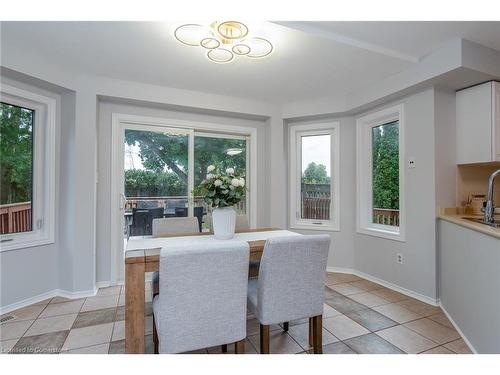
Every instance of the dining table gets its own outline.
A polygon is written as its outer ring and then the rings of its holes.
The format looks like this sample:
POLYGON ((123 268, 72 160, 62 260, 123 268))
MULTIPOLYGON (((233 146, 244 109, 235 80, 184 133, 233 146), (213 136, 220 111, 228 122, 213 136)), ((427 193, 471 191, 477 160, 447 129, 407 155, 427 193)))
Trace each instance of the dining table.
MULTIPOLYGON (((184 235, 174 235, 157 237, 147 236, 132 236, 127 240, 124 257, 125 261, 125 345, 127 353, 144 353, 145 349, 145 273, 150 272, 155 272, 159 271, 160 256, 161 252, 174 249, 181 244, 185 245, 192 243, 207 243, 213 241, 218 241, 211 232, 201 232, 196 234, 184 235)), ((290 231, 273 228, 262 228, 258 229, 246 229, 237 231, 232 239, 248 242, 250 254, 249 260, 259 260, 262 256, 267 238, 294 236, 301 234, 290 231)))

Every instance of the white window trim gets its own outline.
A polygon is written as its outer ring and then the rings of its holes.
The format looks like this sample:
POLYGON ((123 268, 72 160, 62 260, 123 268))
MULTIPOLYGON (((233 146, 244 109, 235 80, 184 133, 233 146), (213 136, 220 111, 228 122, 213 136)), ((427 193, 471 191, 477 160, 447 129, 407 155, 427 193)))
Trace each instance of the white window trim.
POLYGON ((405 190, 404 186, 405 176, 405 153, 404 132, 405 128, 404 121, 404 105, 400 104, 358 118, 356 122, 357 132, 357 232, 364 234, 398 241, 405 242, 405 218, 406 214, 405 207, 405 190), (399 121, 399 198, 400 202, 399 207, 400 212, 399 227, 372 223, 372 128, 394 121, 399 121))
POLYGON ((55 239, 55 145, 56 119, 56 100, 51 98, 12 86, 6 84, 2 84, 0 95, 1 101, 35 110, 35 121, 33 127, 33 179, 32 184, 33 188, 32 199, 32 231, 0 235, 0 252, 15 250, 54 243, 55 239))
POLYGON ((324 231, 340 231, 340 151, 339 147, 340 131, 340 123, 337 121, 325 123, 316 124, 294 125, 290 126, 289 154, 290 156, 289 178, 290 193, 289 191, 290 202, 289 200, 290 213, 289 218, 290 228, 295 229, 315 230, 324 231), (331 159, 330 167, 331 183, 331 193, 330 220, 299 219, 300 205, 301 187, 300 180, 302 163, 301 150, 299 143, 299 137, 305 135, 323 135, 331 134, 331 151, 330 155, 331 159))
MULTIPOLYGON (((249 189, 249 199, 247 199, 247 212, 251 228, 256 228, 258 215, 257 208, 258 197, 257 190, 257 129, 248 127, 184 120, 116 113, 112 113, 112 150, 111 197, 111 279, 114 283, 123 281, 124 272, 123 251, 119 251, 123 249, 123 224, 121 215, 116 215, 119 210, 124 198, 120 195, 120 186, 123 186, 123 166, 120 160, 123 154, 124 129, 130 127, 139 128, 143 125, 145 130, 151 130, 153 126, 163 130, 167 127, 188 130, 198 130, 197 135, 212 132, 214 136, 224 132, 242 136, 247 138, 248 157, 247 162, 247 185, 249 189)), ((194 163, 194 142, 190 141, 191 162, 194 163)), ((193 164, 188 167, 193 170, 193 164)))

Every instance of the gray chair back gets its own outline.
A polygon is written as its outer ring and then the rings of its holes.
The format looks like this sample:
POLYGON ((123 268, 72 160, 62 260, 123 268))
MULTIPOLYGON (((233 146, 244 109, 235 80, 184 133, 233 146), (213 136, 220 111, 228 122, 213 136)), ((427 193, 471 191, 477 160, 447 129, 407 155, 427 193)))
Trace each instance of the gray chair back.
POLYGON ((324 292, 324 286, 328 254, 330 243, 330 235, 308 235, 267 239, 261 261, 257 285, 257 314, 261 324, 267 325, 316 316, 323 314, 324 292))
POLYGON ((201 245, 194 243, 187 243, 172 249, 163 249, 160 258, 160 295, 154 298, 153 307, 159 340, 159 353, 177 353, 226 344, 239 341, 246 337, 247 296, 247 286, 249 251, 248 242, 231 240, 208 242, 201 245))
POLYGON ((152 233, 153 237, 158 237, 172 235, 178 235, 199 233, 199 228, 198 219, 195 217, 180 217, 178 218, 166 218, 154 219, 152 225, 152 233))

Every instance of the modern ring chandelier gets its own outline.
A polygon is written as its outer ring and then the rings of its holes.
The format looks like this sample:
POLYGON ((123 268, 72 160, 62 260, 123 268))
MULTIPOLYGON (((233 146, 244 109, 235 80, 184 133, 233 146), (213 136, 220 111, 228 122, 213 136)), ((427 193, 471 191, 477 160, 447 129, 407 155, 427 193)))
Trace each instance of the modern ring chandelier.
POLYGON ((274 48, 270 41, 262 37, 251 35, 247 26, 241 22, 233 21, 228 21, 220 22, 216 21, 211 23, 209 27, 198 24, 186 24, 179 27, 174 31, 175 38, 184 45, 196 47, 201 47, 206 53, 207 58, 212 61, 218 63, 227 63, 233 61, 236 55, 256 59, 263 58, 270 55, 274 48))

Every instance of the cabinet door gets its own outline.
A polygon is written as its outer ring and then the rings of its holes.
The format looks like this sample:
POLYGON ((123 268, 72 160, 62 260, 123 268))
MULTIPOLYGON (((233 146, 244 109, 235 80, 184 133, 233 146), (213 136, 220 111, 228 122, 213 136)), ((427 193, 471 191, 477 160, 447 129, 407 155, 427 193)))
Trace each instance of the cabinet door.
POLYGON ((491 162, 494 158, 492 147, 494 143, 492 136, 492 81, 484 84, 473 87, 457 92, 456 97, 457 152, 457 163, 461 164, 491 162))
POLYGON ((493 127, 492 127, 494 147, 495 160, 500 162, 500 82, 494 82, 493 85, 494 100, 493 109, 493 127))

